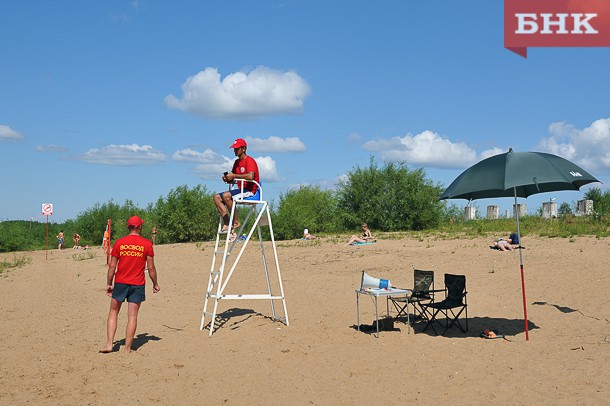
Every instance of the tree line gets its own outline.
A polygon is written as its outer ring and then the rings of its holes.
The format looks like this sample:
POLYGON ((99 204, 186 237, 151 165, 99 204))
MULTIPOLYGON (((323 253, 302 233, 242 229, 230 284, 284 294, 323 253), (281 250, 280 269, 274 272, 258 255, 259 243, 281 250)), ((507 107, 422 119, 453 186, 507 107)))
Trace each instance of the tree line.
MULTIPOLYGON (((445 188, 428 179, 423 169, 409 169, 405 163, 386 163, 380 167, 372 157, 367 167, 357 166, 342 178, 335 189, 324 190, 316 186, 301 186, 280 195, 278 202, 271 202, 271 215, 276 240, 299 239, 306 227, 312 234, 349 233, 358 229, 360 224, 366 222, 375 232, 419 231, 435 229, 441 224, 450 224, 450 219, 458 221, 463 218, 461 210, 454 204, 437 200, 445 188)), ((121 205, 113 201, 97 204, 81 213, 74 219, 61 223, 49 223, 49 248, 57 248, 56 234, 62 230, 65 235, 65 247, 72 247, 72 234, 77 233, 81 235, 80 245, 101 246, 107 220, 111 220, 113 227, 112 241, 126 234, 126 223, 129 216, 138 215, 144 219, 143 235, 150 238, 153 225, 157 226, 157 244, 208 241, 215 238, 219 219, 213 200, 213 194, 203 184, 193 188, 179 186, 146 207, 141 209, 129 199, 121 205)), ((45 249, 46 223, 27 221, 6 221, 0 223, 0 252, 45 249)), ((593 200, 597 214, 608 214, 610 210, 610 191, 603 192, 598 188, 592 188, 585 194, 585 198, 593 200)), ((264 233, 268 233, 268 227, 263 227, 264 233)))

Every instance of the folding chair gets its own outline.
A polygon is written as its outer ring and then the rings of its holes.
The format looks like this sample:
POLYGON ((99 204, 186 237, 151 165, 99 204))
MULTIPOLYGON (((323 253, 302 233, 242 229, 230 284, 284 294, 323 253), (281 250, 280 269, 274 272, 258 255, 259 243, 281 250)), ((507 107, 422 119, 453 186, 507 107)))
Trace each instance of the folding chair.
POLYGON ((412 293, 409 299, 402 297, 391 297, 390 299, 398 313, 396 317, 407 317, 408 307, 409 302, 413 307, 413 321, 415 322, 418 317, 422 317, 424 314, 421 305, 424 303, 434 302, 434 292, 442 292, 445 290, 434 290, 434 271, 418 270, 414 270, 414 288, 412 289, 412 293))
POLYGON ((424 332, 430 325, 437 336, 438 334, 434 326, 435 322, 444 328, 442 335, 444 335, 447 330, 455 325, 464 333, 468 330, 467 302, 466 297, 467 293, 466 288, 466 279, 464 275, 459 275, 445 274, 445 299, 440 302, 434 302, 421 305, 423 311, 428 320, 428 322, 424 328, 424 332), (461 325, 459 317, 465 310, 465 328, 461 325), (442 323, 436 318, 440 315, 445 317, 445 324, 442 323))

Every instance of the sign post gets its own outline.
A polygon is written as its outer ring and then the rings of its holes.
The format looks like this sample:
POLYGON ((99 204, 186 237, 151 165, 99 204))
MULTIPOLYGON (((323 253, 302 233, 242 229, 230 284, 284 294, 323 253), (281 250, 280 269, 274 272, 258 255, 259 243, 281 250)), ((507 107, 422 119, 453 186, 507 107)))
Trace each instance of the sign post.
POLYGON ((51 203, 43 203, 42 206, 42 215, 47 217, 46 218, 46 242, 45 255, 45 259, 48 259, 48 230, 49 216, 53 214, 53 204, 51 203))

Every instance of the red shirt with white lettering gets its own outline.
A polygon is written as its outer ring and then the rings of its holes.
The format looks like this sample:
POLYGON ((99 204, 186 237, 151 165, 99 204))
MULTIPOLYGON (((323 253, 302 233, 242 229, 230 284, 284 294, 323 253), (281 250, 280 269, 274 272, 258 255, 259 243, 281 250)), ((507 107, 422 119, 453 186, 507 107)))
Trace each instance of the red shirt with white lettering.
POLYGON ((128 235, 117 240, 114 245, 111 255, 118 258, 118 264, 115 276, 115 283, 120 283, 132 285, 145 285, 145 269, 148 256, 154 257, 154 252, 152 243, 147 239, 139 235, 128 235))
MULTIPOLYGON (((254 172, 254 180, 260 184, 259 176, 259 172, 257 164, 255 160, 251 156, 246 156, 243 160, 237 159, 234 163, 232 170, 232 173, 241 175, 245 174, 249 172, 254 172)), ((244 191, 249 191, 255 194, 258 188, 258 185, 252 182, 244 182, 244 191)), ((237 184, 241 189, 241 181, 237 180, 237 184)))

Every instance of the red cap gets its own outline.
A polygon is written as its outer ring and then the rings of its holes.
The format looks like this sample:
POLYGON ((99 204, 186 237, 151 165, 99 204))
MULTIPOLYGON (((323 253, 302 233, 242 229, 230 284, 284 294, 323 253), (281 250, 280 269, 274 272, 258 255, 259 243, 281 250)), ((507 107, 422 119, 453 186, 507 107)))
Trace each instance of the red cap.
POLYGON ((136 227, 140 227, 144 222, 139 216, 135 215, 128 219, 128 227, 132 227, 130 226, 136 227))
POLYGON ((239 139, 235 139, 234 143, 229 147, 234 149, 238 148, 243 147, 247 147, 246 141, 244 139, 238 138, 239 139))

